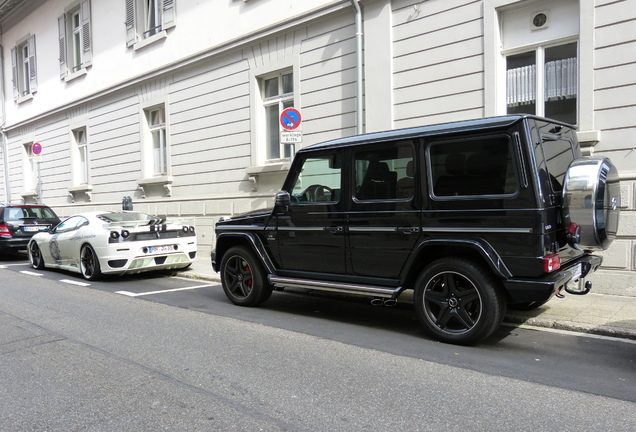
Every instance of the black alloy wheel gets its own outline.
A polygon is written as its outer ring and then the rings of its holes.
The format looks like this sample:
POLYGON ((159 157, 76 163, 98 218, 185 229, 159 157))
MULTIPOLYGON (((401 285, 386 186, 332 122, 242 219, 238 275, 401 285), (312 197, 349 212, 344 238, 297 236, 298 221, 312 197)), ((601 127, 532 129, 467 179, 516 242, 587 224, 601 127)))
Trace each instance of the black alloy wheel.
POLYGON ((30 264, 32 268, 41 270, 45 268, 44 261, 41 251, 38 245, 35 241, 32 241, 29 246, 28 253, 30 264))
POLYGON ((273 290, 272 286, 267 282, 267 275, 262 265, 258 260, 253 252, 247 248, 242 246, 237 246, 229 249, 224 255, 221 264, 221 279, 224 292, 230 301, 237 305, 244 306, 256 306, 269 298, 273 290))
POLYGON ((463 345, 474 344, 491 335, 500 325, 506 309, 506 301, 498 282, 490 273, 471 261, 454 258, 443 258, 434 262, 423 271, 416 282, 414 302, 419 319, 429 333, 439 341, 463 345))
POLYGON ((99 261, 97 256, 94 250, 89 244, 82 246, 80 253, 80 270, 83 277, 88 280, 96 280, 101 277, 101 273, 99 261))

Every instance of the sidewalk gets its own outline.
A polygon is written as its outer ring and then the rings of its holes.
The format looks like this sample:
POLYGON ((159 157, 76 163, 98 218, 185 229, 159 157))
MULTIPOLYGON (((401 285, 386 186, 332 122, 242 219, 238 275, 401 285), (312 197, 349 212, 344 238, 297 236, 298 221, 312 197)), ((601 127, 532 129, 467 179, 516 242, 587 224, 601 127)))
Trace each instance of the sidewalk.
MULTIPOLYGON (((504 322, 520 325, 527 325, 623 338, 636 339, 636 297, 596 294, 592 292, 586 295, 580 296, 565 294, 565 298, 561 299, 555 297, 546 304, 532 311, 522 311, 508 310, 504 322)), ((220 284, 219 276, 212 268, 210 258, 210 249, 200 248, 197 259, 193 264, 190 269, 182 273, 183 276, 197 279, 215 281, 220 284)))

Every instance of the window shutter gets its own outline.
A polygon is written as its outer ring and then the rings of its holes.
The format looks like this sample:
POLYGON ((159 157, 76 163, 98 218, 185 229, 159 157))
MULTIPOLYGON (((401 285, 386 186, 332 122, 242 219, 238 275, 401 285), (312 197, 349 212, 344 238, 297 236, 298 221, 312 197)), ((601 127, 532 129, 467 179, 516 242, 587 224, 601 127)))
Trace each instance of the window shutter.
POLYGON ((171 28, 175 26, 175 0, 163 0, 163 18, 162 29, 166 29, 171 28))
POLYGON ((136 31, 135 19, 135 15, 136 0, 126 0, 126 33, 127 47, 132 46, 136 41, 137 36, 136 31))
POLYGON ((18 100, 19 96, 18 81, 17 58, 17 47, 13 47, 11 50, 12 71, 13 85, 13 92, 14 100, 18 100))
POLYGON ((63 14, 58 17, 59 51, 60 74, 60 78, 63 79, 65 78, 68 72, 66 61, 66 16, 67 15, 63 14))
POLYGON ((37 71, 36 58, 35 39, 35 35, 32 35, 27 41, 29 53, 29 60, 28 58, 29 66, 29 77, 30 93, 32 94, 37 91, 37 71))
POLYGON ((91 29, 90 8, 90 4, 89 0, 84 0, 81 4, 80 8, 80 12, 82 21, 82 39, 83 43, 82 52, 82 59, 83 67, 89 67, 92 63, 92 50, 91 29))

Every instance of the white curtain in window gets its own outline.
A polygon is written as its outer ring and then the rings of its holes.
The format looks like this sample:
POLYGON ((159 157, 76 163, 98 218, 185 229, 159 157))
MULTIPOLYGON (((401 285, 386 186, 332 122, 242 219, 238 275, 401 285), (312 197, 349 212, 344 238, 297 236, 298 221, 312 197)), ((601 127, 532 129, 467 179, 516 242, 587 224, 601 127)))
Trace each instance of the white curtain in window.
MULTIPOLYGON (((558 60, 550 61, 545 64, 545 101, 577 98, 577 58, 570 58, 558 60)), ((521 67, 507 70, 507 106, 515 106, 529 104, 536 102, 536 65, 529 65, 521 67)))

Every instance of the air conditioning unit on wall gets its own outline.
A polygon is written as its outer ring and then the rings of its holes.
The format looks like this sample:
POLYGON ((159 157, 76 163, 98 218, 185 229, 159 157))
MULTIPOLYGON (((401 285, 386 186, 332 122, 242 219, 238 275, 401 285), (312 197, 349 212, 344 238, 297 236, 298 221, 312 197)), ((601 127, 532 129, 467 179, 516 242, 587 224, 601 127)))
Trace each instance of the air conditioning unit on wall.
POLYGON ((547 28, 549 23, 549 16, 548 11, 542 11, 540 12, 536 12, 532 14, 531 19, 531 26, 532 30, 538 30, 547 28))

